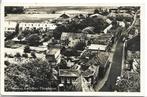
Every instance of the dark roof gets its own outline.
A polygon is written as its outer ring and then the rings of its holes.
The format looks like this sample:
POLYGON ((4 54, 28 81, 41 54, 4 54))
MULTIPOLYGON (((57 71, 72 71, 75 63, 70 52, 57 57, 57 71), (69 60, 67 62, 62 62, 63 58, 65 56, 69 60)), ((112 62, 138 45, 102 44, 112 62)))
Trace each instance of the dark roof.
POLYGON ((68 15, 64 13, 65 14, 63 14, 59 17, 65 18, 69 18, 69 16, 68 15))

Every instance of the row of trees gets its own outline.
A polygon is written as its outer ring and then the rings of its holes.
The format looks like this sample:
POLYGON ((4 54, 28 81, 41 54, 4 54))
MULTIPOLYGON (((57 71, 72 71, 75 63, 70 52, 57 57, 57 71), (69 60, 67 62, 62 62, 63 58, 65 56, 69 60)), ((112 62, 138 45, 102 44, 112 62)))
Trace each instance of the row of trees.
POLYGON ((5 16, 7 16, 7 14, 17 14, 24 13, 24 7, 20 6, 6 6, 5 9, 5 16))

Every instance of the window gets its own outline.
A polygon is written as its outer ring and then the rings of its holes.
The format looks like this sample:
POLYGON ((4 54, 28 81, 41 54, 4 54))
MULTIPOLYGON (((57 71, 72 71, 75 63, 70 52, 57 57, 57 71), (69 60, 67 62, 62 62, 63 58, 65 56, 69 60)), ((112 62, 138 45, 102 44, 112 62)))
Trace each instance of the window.
POLYGON ((70 78, 67 78, 67 83, 70 83, 70 78))

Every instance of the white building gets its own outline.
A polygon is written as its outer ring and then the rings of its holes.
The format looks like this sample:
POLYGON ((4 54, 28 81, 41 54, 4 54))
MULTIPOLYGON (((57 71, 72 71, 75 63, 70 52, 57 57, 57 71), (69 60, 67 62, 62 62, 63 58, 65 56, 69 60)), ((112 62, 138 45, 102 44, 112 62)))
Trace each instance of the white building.
POLYGON ((16 27, 17 23, 18 22, 6 21, 5 20, 4 27, 5 27, 4 31, 7 32, 15 32, 16 27))
POLYGON ((111 23, 109 26, 105 28, 103 32, 106 34, 107 34, 109 30, 113 27, 111 23))
POLYGON ((90 44, 92 45, 88 46, 88 50, 95 51, 100 51, 98 50, 102 51, 105 51, 107 49, 107 45, 94 44, 90 44))
POLYGON ((58 48, 52 48, 48 50, 47 49, 46 55, 46 59, 47 59, 50 64, 51 62, 51 64, 53 67, 60 63, 61 61, 61 54, 59 53, 62 51, 58 48))
POLYGON ((39 28, 45 30, 47 29, 50 30, 56 29, 54 28, 58 27, 54 24, 50 23, 46 23, 42 22, 43 23, 20 23, 19 25, 19 29, 23 30, 28 29, 34 29, 32 28, 39 29, 39 28))

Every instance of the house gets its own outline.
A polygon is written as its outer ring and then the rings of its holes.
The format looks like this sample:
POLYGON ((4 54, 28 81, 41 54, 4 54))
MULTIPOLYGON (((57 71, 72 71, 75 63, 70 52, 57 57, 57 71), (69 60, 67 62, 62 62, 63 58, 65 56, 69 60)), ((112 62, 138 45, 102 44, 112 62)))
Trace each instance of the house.
POLYGON ((60 50, 59 48, 51 48, 47 50, 46 53, 46 59, 47 59, 50 64, 51 62, 52 67, 56 67, 61 61, 61 57, 60 50))
POLYGON ((74 85, 76 91, 89 92, 94 92, 94 89, 93 88, 82 75, 78 77, 75 82, 74 85))
POLYGON ((133 69, 134 72, 139 73, 140 71, 140 59, 134 58, 133 61, 132 65, 133 69))
POLYGON ((93 51, 100 51, 98 50, 102 51, 106 51, 107 47, 107 45, 94 44, 91 44, 90 47, 89 45, 87 49, 93 51))
POLYGON ((118 8, 111 8, 113 9, 109 9, 109 12, 113 13, 117 13, 118 12, 118 8))
POLYGON ((57 26, 56 25, 51 23, 47 23, 41 22, 42 23, 37 22, 33 23, 29 22, 31 23, 22 22, 20 23, 19 24, 19 29, 23 31, 23 30, 28 29, 37 29, 50 30, 54 30, 57 26))
POLYGON ((85 71, 74 69, 59 69, 59 73, 60 83, 65 85, 70 84, 74 84, 75 83, 77 78, 81 75, 88 81, 86 82, 92 85, 94 82, 95 84, 96 78, 97 80, 98 74, 99 66, 96 66, 92 65, 85 71))
POLYGON ((68 15, 64 13, 64 15, 63 13, 60 17, 63 19, 66 19, 70 17, 68 15))
POLYGON ((80 74, 80 71, 73 69, 59 69, 59 73, 60 83, 66 85, 66 84, 70 84, 74 83, 76 79, 77 79, 80 74))
POLYGON ((82 30, 82 33, 89 34, 94 34, 95 32, 94 33, 95 28, 90 26, 85 28, 82 30))
POLYGON ((79 42, 81 41, 79 40, 83 40, 84 36, 83 38, 84 35, 81 33, 72 33, 68 32, 70 33, 64 32, 63 32, 61 36, 61 44, 63 45, 67 45, 69 47, 73 47, 79 42))
POLYGON ((4 26, 5 29, 3 30, 6 32, 15 32, 17 24, 17 22, 7 21, 5 21, 4 26))
POLYGON ((99 75, 94 75, 96 76, 92 78, 95 80, 100 77, 104 77, 103 76, 105 73, 110 63, 108 59, 109 57, 109 53, 107 52, 101 51, 97 51, 99 52, 93 53, 92 51, 88 51, 88 50, 84 52, 83 52, 81 56, 80 57, 81 63, 84 64, 80 66, 82 67, 83 65, 83 68, 87 70, 92 67, 92 68, 96 68, 94 70, 98 73, 94 73, 99 75))
POLYGON ((105 28, 103 32, 106 34, 107 34, 109 30, 113 27, 111 23, 110 25, 105 28))

